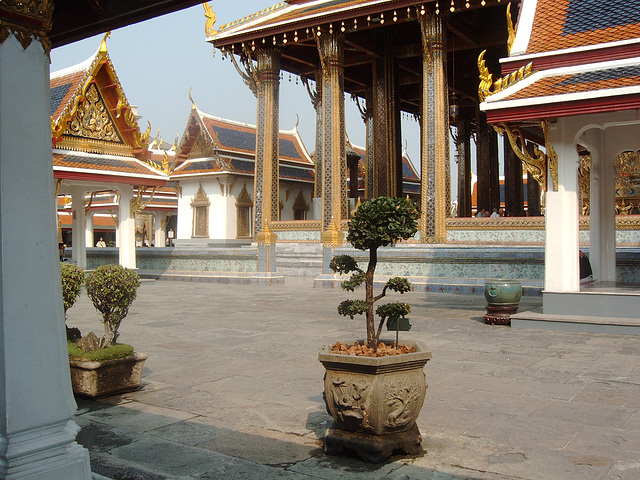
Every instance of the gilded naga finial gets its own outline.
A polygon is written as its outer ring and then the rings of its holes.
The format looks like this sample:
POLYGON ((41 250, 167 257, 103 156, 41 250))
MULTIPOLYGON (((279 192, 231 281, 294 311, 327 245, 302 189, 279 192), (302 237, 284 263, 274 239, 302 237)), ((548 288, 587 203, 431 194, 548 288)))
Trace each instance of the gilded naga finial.
POLYGON ((205 33, 206 37, 210 37, 216 34, 217 32, 214 27, 216 20, 216 14, 208 2, 202 3, 204 10, 206 19, 205 28, 205 33))
POLYGON ((492 85, 493 81, 493 77, 486 66, 486 61, 484 60, 484 56, 487 50, 483 50, 479 55, 477 64, 478 66, 480 82, 478 88, 478 96, 480 101, 483 102, 490 93, 490 89, 492 85))
POLYGON ((511 10, 511 3, 507 4, 506 14, 507 22, 508 36, 507 45, 509 54, 510 54, 512 47, 514 43, 516 34, 512 19, 511 13, 510 8, 511 10))

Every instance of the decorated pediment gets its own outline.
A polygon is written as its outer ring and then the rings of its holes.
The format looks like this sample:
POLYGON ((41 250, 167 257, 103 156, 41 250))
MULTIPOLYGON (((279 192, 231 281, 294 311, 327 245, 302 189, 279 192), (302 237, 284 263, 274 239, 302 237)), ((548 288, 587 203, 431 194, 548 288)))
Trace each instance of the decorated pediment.
POLYGON ((128 102, 107 51, 106 42, 109 34, 105 34, 98 51, 86 66, 80 65, 80 69, 62 73, 58 76, 54 73, 51 80, 51 96, 63 96, 62 103, 51 101, 55 107, 51 120, 53 146, 58 148, 97 153, 107 153, 119 155, 135 156, 139 158, 146 157, 150 127, 143 133, 138 126, 135 109, 128 102), (64 83, 65 92, 60 92, 59 83, 64 83))
POLYGON ((123 139, 117 128, 101 95, 96 85, 92 83, 88 89, 83 102, 79 106, 74 115, 68 123, 63 135, 79 138, 109 142, 124 145, 123 139))

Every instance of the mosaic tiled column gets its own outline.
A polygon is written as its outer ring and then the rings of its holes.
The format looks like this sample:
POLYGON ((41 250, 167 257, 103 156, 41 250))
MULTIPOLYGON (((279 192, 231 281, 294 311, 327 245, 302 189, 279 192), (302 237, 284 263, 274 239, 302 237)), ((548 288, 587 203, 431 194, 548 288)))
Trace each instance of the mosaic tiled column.
POLYGON ((368 88, 366 94, 366 109, 361 113, 363 113, 362 117, 365 123, 366 131, 366 146, 365 169, 365 199, 370 199, 374 198, 374 160, 373 156, 374 152, 374 137, 373 114, 373 93, 372 89, 368 88))
POLYGON ((258 105, 257 118, 256 153, 254 189, 255 194, 254 209, 254 224, 258 246, 258 272, 275 272, 276 268, 275 245, 277 235, 270 230, 270 223, 279 219, 279 97, 280 51, 276 49, 257 49, 257 64, 255 72, 257 101, 258 105))
POLYGON ((334 247, 342 244, 344 236, 341 230, 341 220, 348 217, 347 207, 346 174, 345 123, 344 86, 344 35, 339 33, 331 33, 327 32, 316 38, 322 71, 322 122, 323 128, 322 173, 323 184, 322 189, 323 208, 322 215, 322 232, 321 237, 324 248, 323 274, 328 272, 328 263, 327 259, 330 255, 329 251, 334 247))
POLYGON ((278 203, 278 182, 279 138, 279 97, 280 51, 275 49, 257 49, 256 54, 257 65, 255 70, 257 106, 257 121, 254 202, 254 227, 256 233, 262 232, 265 220, 271 222, 278 219, 279 210, 278 203))
POLYGON ((426 243, 444 243, 446 239, 446 217, 448 212, 447 165, 449 161, 449 125, 446 56, 446 34, 443 16, 426 13, 419 16, 422 37, 423 59, 423 71, 421 129, 421 208, 420 231, 422 241, 426 243))
POLYGON ((382 34, 382 58, 373 64, 373 102, 374 106, 373 119, 373 137, 375 142, 373 154, 375 178, 374 183, 374 197, 383 195, 394 196, 402 196, 402 154, 400 113, 396 66, 394 58, 392 34, 386 29, 382 34))
POLYGON ((88 451, 74 442, 80 427, 71 419, 76 410, 70 379, 57 242, 55 191, 52 171, 49 78, 49 32, 54 4, 50 1, 29 1, 6 0, 0 5, 0 252, 0 389, 0 479, 91 480, 88 451))

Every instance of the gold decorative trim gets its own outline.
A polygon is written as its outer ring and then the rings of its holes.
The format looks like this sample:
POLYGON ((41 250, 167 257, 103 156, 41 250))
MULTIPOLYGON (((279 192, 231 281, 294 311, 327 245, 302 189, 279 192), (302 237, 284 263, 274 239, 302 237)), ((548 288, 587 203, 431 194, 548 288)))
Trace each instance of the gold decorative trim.
POLYGON ((271 227, 273 231, 321 231, 321 220, 292 220, 290 221, 276 221, 272 222, 271 227))
POLYGON ((546 155, 549 161, 549 167, 552 178, 553 186, 553 191, 558 191, 558 158, 557 154, 550 141, 549 133, 548 128, 548 124, 547 120, 543 120, 541 124, 544 135, 545 143, 546 155))
POLYGON ((26 50, 34 39, 38 38, 47 56, 50 55, 51 44, 47 34, 51 31, 53 11, 55 5, 53 0, 3 0, 0 4, 0 45, 13 33, 24 49, 26 50))
POLYGON ((494 218, 488 217, 486 218, 464 217, 462 218, 448 218, 446 221, 447 230, 544 230, 545 226, 545 217, 506 217, 494 218))
POLYGON ((508 35, 507 46, 509 55, 510 55, 512 47, 515 41, 516 32, 513 23, 511 13, 511 1, 507 6, 506 11, 506 15, 508 35))
POLYGON ((532 70, 532 62, 495 81, 493 83, 493 76, 488 70, 484 56, 487 50, 483 50, 480 54, 477 61, 480 82, 478 88, 478 95, 480 102, 484 102, 486 98, 532 75, 535 71, 532 70))
POLYGON ((276 243, 277 238, 277 234, 270 229, 269 223, 268 219, 265 219, 263 225, 263 230, 256 235, 256 240, 259 245, 272 245, 276 243))
MULTIPOLYGON (((505 123, 499 123, 494 126, 494 130, 501 135, 506 134, 510 144, 514 152, 523 163, 528 171, 535 179, 542 189, 546 191, 546 174, 547 156, 540 150, 536 144, 533 144, 533 155, 530 154, 526 147, 526 141, 522 132, 517 128, 505 123)), ((556 157, 556 183, 557 181, 557 155, 556 157)))
POLYGON ((137 196, 132 199, 130 205, 130 212, 132 217, 137 214, 139 214, 143 211, 153 198, 158 188, 159 187, 153 187, 149 197, 145 202, 142 198, 147 191, 147 187, 143 186, 137 186, 137 196))
POLYGON ((336 220, 332 218, 326 230, 321 233, 321 241, 324 246, 329 247, 334 247, 341 246, 344 242, 344 233, 338 229, 336 220))

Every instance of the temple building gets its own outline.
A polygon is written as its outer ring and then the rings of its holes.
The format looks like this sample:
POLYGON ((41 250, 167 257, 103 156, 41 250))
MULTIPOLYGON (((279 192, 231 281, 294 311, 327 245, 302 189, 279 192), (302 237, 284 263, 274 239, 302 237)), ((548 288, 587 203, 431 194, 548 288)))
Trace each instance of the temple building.
POLYGON ((56 195, 63 197, 57 204, 62 213, 59 217, 59 241, 72 244, 72 259, 80 266, 86 269, 86 247, 95 245, 93 216, 104 230, 110 227, 117 230, 118 235, 106 235, 119 249, 119 263, 130 268, 136 268, 136 235, 140 246, 152 243, 147 230, 154 228, 156 237, 164 247, 164 229, 167 215, 176 211, 175 196, 167 198, 169 177, 168 155, 164 160, 165 165, 153 158, 153 150, 149 148, 149 127, 145 133, 140 130, 135 108, 129 104, 107 51, 107 33, 95 54, 82 63, 51 74, 50 83, 52 145, 53 149, 53 175, 56 181, 56 195), (64 238, 62 224, 71 219, 71 240, 64 238), (136 218, 148 207, 144 216, 138 219, 141 224, 136 228, 136 218), (148 214, 153 215, 153 223, 149 223, 148 214), (162 188, 164 194, 154 198, 162 188), (96 212, 108 213, 107 217, 96 212))
POLYGON ((487 113, 487 121, 507 137, 529 172, 535 174, 545 191, 545 213, 546 219, 544 315, 557 317, 557 324, 572 324, 568 316, 606 317, 632 318, 637 325, 639 321, 636 295, 616 282, 621 280, 617 265, 616 230, 632 227, 633 221, 627 216, 616 217, 616 213, 628 213, 638 199, 637 180, 640 174, 637 157, 640 147, 640 15, 640 1, 619 1, 611 2, 581 1, 523 0, 517 32, 509 45, 509 55, 501 60, 503 74, 495 82, 490 70, 479 57, 481 109, 487 113), (580 228, 587 221, 589 225, 589 252, 595 278, 609 287, 606 291, 594 291, 580 286, 579 251, 581 240, 580 228), (528 138, 544 138, 544 148, 527 148, 528 138), (588 218, 580 217, 580 213, 590 213, 588 218))

